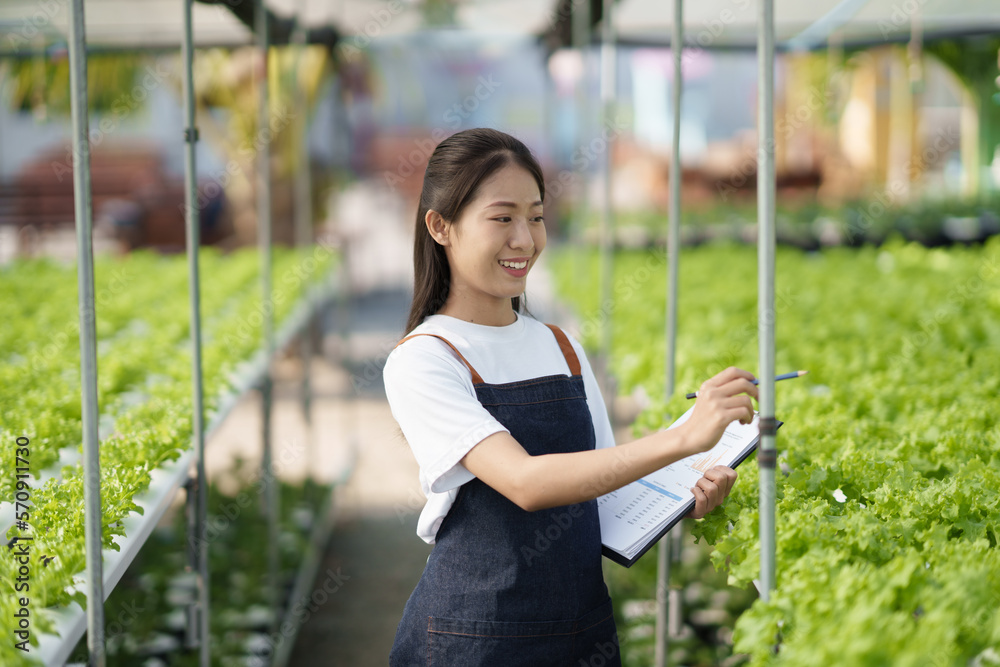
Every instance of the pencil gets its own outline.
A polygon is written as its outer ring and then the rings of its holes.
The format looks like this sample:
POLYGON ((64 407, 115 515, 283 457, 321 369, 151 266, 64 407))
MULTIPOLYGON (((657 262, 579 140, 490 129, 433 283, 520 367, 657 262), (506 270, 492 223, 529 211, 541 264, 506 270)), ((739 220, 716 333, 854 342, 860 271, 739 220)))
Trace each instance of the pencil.
MULTIPOLYGON (((800 371, 791 372, 775 376, 774 380, 777 381, 801 377, 809 372, 806 370, 798 370, 800 371)), ((698 397, 698 391, 686 393, 686 399, 694 399, 698 397)), ((757 378, 751 381, 751 382, 756 385, 760 382, 757 378)))

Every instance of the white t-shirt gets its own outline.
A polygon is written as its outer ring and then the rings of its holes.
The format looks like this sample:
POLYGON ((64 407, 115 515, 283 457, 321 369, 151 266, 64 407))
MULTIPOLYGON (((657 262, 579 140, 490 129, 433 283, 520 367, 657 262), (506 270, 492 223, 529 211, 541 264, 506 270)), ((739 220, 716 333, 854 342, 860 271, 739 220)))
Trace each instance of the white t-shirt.
MULTIPOLYGON (((432 544, 443 519, 456 499, 459 487, 475 477, 459 461, 479 442, 496 432, 508 431, 478 402, 469 370, 444 342, 431 336, 418 336, 396 347, 387 358, 383 373, 384 386, 391 410, 410 446, 418 464, 421 487, 427 500, 418 521, 417 534, 425 541, 432 544)), ((570 371, 551 329, 527 315, 517 314, 517 320, 511 325, 498 327, 471 323, 445 315, 430 315, 410 334, 427 333, 441 335, 460 352, 487 384, 499 384, 558 374, 569 375, 570 371)), ((598 448, 615 446, 614 436, 598 385, 582 347, 573 337, 566 334, 579 359, 598 448)))

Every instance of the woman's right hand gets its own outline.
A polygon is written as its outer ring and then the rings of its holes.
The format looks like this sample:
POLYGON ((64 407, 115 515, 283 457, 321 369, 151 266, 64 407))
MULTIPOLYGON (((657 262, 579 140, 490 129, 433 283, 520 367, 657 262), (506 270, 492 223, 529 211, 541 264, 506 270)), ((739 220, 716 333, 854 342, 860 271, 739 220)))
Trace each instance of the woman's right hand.
POLYGON ((737 420, 744 424, 748 424, 752 421, 754 414, 751 398, 758 399, 758 387, 750 381, 755 379, 753 375, 747 371, 733 367, 729 367, 703 383, 699 389, 694 410, 691 416, 680 428, 685 428, 688 441, 693 453, 699 453, 711 449, 721 438, 723 433, 730 423, 737 420))

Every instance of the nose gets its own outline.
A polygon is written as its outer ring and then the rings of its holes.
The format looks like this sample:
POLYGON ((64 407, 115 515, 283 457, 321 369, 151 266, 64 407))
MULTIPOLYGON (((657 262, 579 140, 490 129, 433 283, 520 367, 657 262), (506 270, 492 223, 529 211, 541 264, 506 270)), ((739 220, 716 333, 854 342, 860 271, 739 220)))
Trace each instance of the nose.
POLYGON ((532 251, 534 248, 534 241, 532 237, 527 219, 523 218, 517 218, 511 226, 511 235, 508 243, 511 249, 532 251))

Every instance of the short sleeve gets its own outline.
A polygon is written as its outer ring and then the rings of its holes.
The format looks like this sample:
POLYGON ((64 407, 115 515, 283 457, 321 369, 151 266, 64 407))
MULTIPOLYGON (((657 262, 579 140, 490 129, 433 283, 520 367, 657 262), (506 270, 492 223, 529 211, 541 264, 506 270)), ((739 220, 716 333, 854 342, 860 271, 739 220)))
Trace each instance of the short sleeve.
POLYGON ((469 369, 458 360, 444 342, 429 336, 422 336, 396 348, 388 357, 383 372, 383 380, 391 411, 412 450, 420 469, 420 481, 425 494, 432 492, 441 493, 458 487, 475 477, 459 462, 475 445, 496 432, 510 432, 483 407, 476 396, 469 369))
POLYGON ((581 367, 581 371, 595 432, 596 448, 615 447, 614 433, 603 397, 598 383, 581 344, 572 336, 567 333, 567 337, 577 354, 581 367))

